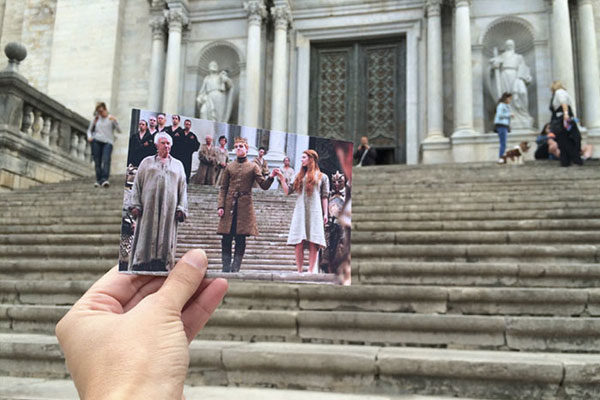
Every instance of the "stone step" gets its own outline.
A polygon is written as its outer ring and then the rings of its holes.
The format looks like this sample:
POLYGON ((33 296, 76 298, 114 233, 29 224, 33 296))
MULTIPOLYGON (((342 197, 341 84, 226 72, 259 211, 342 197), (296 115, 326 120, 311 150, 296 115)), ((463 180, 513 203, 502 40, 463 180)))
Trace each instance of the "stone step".
POLYGON ((353 237, 355 232, 372 231, 376 232, 399 231, 438 231, 442 232, 453 231, 516 231, 557 230, 574 230, 583 231, 600 229, 600 219, 538 219, 504 220, 493 219, 485 220, 466 220, 444 221, 372 221, 367 220, 356 222, 354 219, 352 226, 353 237))
MULTIPOLYGON (((261 388, 252 388, 217 386, 196 386, 184 385, 184 395, 187 400, 278 400, 282 399, 291 400, 451 400, 470 400, 466 398, 409 395, 373 395, 341 393, 333 393, 303 390, 288 390, 261 388)), ((23 400, 80 400, 73 381, 64 379, 20 378, 16 377, 0 376, 3 392, 0 399, 23 400)))
MULTIPOLYGON (((516 287, 512 288, 413 286, 391 285, 362 285, 329 287, 316 285, 303 285, 249 282, 232 282, 221 307, 234 310, 360 311, 484 315, 588 316, 600 316, 600 288, 577 289, 516 287)), ((71 305, 91 286, 92 281, 0 280, 0 300, 1 304, 26 305, 71 305)), ((318 277, 324 278, 323 274, 304 274, 305 278, 318 277)))
POLYGON ((482 196, 470 197, 464 196, 460 198, 433 194, 420 196, 401 196, 399 195, 387 196, 380 194, 371 197, 361 196, 353 196, 353 202, 359 207, 364 207, 384 205, 385 206, 393 205, 409 206, 422 204, 427 205, 435 205, 458 204, 466 205, 475 204, 499 204, 516 203, 551 204, 554 202, 565 202, 571 204, 576 204, 580 202, 592 202, 597 201, 599 197, 597 194, 587 195, 582 194, 575 198, 571 195, 566 194, 552 195, 547 194, 543 195, 528 196, 527 191, 521 195, 514 194, 512 195, 500 195, 496 194, 488 196, 482 196))
POLYGON ((564 262, 595 263, 600 262, 600 246, 596 245, 553 244, 541 245, 521 245, 505 244, 501 245, 479 244, 409 245, 379 244, 354 244, 351 250, 353 260, 360 259, 370 259, 393 258, 397 261, 402 260, 410 260, 419 261, 425 259, 431 261, 435 260, 465 262, 497 261, 530 262, 535 262, 539 261, 552 262, 560 261, 564 262))
POLYGON ((563 230, 545 231, 538 230, 534 231, 503 231, 499 232, 477 231, 446 231, 442 232, 420 231, 404 232, 406 231, 390 232, 356 231, 352 232, 352 244, 377 243, 392 243, 401 245, 410 244, 492 244, 500 245, 507 244, 550 244, 554 243, 595 244, 600 243, 600 231, 573 231, 563 230))
POLYGON ((361 259, 354 258, 352 262, 353 273, 358 274, 360 284, 462 286, 536 287, 577 288, 600 287, 600 263, 576 263, 571 260, 556 260, 552 262, 536 263, 524 262, 523 260, 512 262, 489 262, 485 261, 471 262, 450 262, 383 260, 361 259))
MULTIPOLYGON (((411 393, 434 395, 479 397, 494 399, 569 398, 597 398, 600 394, 600 356, 593 354, 560 354, 500 351, 478 351, 424 348, 284 343, 252 343, 194 340, 190 347, 190 371, 187 382, 196 385, 204 384, 238 386, 258 386, 282 389, 286 388, 334 391, 344 393, 385 393, 391 395, 411 393)), ((68 375, 56 338, 50 335, 20 334, 0 334, 0 376, 51 378, 65 379, 68 375)))
MULTIPOLYGON (((236 310, 218 309, 200 333, 198 338, 211 340, 292 342, 348 344, 406 346, 444 346, 449 348, 527 351, 595 353, 600 352, 600 337, 596 334, 600 328, 600 318, 575 317, 491 316, 467 315, 454 315, 343 311, 247 310, 236 310)), ((6 332, 52 334, 56 324, 71 306, 39 306, 0 304, 0 329, 6 332)))
POLYGON ((471 203, 459 204, 453 203, 431 204, 424 202, 420 202, 416 204, 400 204, 397 202, 385 202, 383 205, 381 201, 374 202, 371 204, 361 204, 353 205, 352 210, 353 214, 367 214, 373 212, 388 212, 392 213, 407 212, 424 212, 428 211, 432 212, 441 211, 467 211, 465 210, 478 211, 525 210, 556 210, 567 209, 577 204, 577 207, 586 208, 592 208, 597 206, 600 196, 591 201, 565 202, 540 203, 528 202, 509 202, 479 203, 471 203))
POLYGON ((107 234, 120 235, 120 223, 118 224, 107 224, 87 225, 63 224, 41 225, 0 225, 0 234, 5 235, 18 235, 22 234, 35 235, 58 234, 107 234))
POLYGON ((352 215, 352 222, 397 221, 441 221, 464 220, 479 220, 483 221, 500 219, 517 221, 527 219, 568 219, 572 218, 577 219, 600 219, 600 208, 595 208, 581 209, 531 210, 509 211, 504 210, 496 211, 472 211, 468 210, 464 211, 440 212, 414 212, 398 213, 376 212, 365 214, 356 214, 352 215))

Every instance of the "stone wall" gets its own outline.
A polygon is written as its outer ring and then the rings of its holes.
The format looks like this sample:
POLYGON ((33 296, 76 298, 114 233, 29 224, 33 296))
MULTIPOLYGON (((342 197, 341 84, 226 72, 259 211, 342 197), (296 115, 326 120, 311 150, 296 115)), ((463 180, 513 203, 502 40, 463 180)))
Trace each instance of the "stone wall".
POLYGON ((43 92, 47 92, 50 61, 53 37, 53 31, 55 19, 57 0, 27 0, 27 7, 24 11, 23 19, 22 38, 22 42, 27 48, 29 55, 26 61, 21 68, 20 71, 29 81, 31 85, 43 92))
POLYGON ((91 116, 96 102, 105 101, 111 111, 116 106, 115 79, 114 73, 120 60, 119 41, 121 3, 126 0, 99 0, 92 2, 85 0, 58 0, 49 75, 48 94, 82 115, 91 116))

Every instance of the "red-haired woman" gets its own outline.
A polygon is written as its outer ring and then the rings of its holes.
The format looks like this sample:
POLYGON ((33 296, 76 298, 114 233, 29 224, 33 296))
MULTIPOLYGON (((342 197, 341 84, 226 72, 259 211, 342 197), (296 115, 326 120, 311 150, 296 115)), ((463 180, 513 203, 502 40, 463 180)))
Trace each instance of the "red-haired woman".
POLYGON ((326 247, 324 228, 328 218, 328 206, 329 180, 326 174, 322 173, 318 166, 318 155, 316 151, 308 149, 303 152, 301 160, 302 166, 290 188, 279 170, 278 175, 285 195, 295 192, 299 194, 295 205, 287 243, 295 246, 296 264, 299 272, 303 272, 304 247, 307 246, 309 250, 309 272, 314 274, 319 247, 326 247))

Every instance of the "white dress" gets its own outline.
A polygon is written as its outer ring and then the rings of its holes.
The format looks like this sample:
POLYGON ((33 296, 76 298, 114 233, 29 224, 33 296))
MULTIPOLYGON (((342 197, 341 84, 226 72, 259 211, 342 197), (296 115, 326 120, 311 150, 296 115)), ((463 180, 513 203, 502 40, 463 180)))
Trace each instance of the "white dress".
MULTIPOLYGON (((326 174, 321 173, 321 178, 316 184, 311 195, 307 195, 304 183, 302 190, 296 201, 287 242, 288 245, 295 245, 305 241, 314 243, 321 247, 326 247, 322 206, 322 198, 327 198, 329 191, 329 180, 326 174)), ((293 190, 293 186, 290 186, 290 195, 293 190)))

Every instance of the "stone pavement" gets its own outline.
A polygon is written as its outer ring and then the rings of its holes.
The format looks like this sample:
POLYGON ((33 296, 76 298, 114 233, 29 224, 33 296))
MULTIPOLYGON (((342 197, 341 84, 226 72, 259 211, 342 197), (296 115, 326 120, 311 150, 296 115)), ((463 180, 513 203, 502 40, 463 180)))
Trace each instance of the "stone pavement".
MULTIPOLYGON (((538 162, 515 167, 484 164, 373 167, 356 170, 353 184, 352 287, 232 281, 227 298, 191 347, 191 368, 187 383, 193 386, 266 387, 291 391, 296 389, 374 396, 420 395, 504 399, 580 399, 600 397, 600 235, 600 178, 597 161, 580 168, 563 169, 552 163, 538 162)), ((68 376, 52 330, 55 323, 100 273, 113 264, 117 254, 121 193, 115 188, 101 191, 75 181, 0 195, 5 208, 0 220, 0 376, 64 379, 68 376)), ((272 197, 271 209, 286 209, 280 198, 272 197)), ((264 247, 279 240, 266 229, 264 247)))

